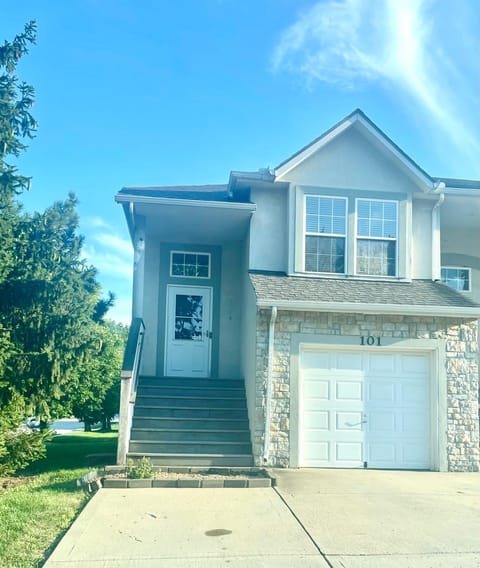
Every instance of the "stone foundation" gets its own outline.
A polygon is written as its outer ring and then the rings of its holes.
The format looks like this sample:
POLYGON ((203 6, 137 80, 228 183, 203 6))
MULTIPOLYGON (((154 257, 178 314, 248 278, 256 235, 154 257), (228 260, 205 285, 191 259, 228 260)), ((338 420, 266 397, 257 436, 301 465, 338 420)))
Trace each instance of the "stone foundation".
MULTIPOLYGON (((436 317, 349 314, 283 311, 279 310, 275 324, 275 335, 272 380, 272 397, 270 430, 269 465, 287 468, 290 464, 290 369, 292 338, 294 334, 345 336, 372 336, 384 338, 423 339, 445 339, 445 367, 447 386, 447 459, 449 471, 480 471, 479 434, 479 414, 478 321, 436 317)), ((271 311, 259 310, 257 314, 256 383, 255 415, 253 429, 253 448, 256 465, 263 465, 263 454, 268 352, 268 333, 271 311)))

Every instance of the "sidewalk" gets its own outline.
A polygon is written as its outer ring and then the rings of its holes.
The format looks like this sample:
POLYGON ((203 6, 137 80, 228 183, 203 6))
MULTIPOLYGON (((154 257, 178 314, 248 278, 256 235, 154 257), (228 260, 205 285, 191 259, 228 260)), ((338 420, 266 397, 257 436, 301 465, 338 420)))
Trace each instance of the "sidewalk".
POLYGON ((324 567, 328 566, 311 540, 273 489, 113 489, 101 490, 89 503, 47 561, 44 568, 77 568, 100 567, 104 568, 203 567, 229 566, 234 567, 324 567))

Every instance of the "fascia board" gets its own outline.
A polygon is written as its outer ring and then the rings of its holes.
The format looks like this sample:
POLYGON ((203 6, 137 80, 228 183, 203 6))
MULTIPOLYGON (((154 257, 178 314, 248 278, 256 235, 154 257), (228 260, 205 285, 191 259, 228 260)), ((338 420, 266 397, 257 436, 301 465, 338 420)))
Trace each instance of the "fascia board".
POLYGON ((476 197, 476 198, 480 197, 480 189, 470 189, 460 188, 456 189, 448 185, 444 191, 445 195, 457 196, 461 196, 476 197))
POLYGON ((470 307, 430 306, 378 304, 363 304, 348 302, 321 302, 299 301, 277 300, 262 299, 257 301, 258 308, 270 308, 275 306, 278 309, 290 311, 305 311, 330 312, 379 314, 402 315, 419 315, 452 317, 462 317, 480 319, 480 308, 470 307))
POLYGON ((131 202, 139 204, 151 204, 166 205, 183 206, 209 208, 226 209, 240 210, 254 212, 256 211, 256 205, 249 203, 235 203, 229 202, 207 201, 181 199, 141 196, 123 195, 117 194, 114 199, 118 203, 127 203, 131 202))

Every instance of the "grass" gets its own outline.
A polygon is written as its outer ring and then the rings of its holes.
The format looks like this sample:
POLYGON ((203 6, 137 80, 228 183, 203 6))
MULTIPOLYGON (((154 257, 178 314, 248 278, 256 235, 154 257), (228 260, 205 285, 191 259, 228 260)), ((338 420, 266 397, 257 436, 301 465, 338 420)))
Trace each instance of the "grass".
POLYGON ((0 568, 36 568, 42 566, 49 554, 88 500, 90 495, 76 486, 76 480, 90 470, 85 466, 91 454, 102 454, 113 455, 116 449, 117 433, 89 432, 68 435, 56 436, 47 444, 47 457, 33 464, 7 489, 0 489, 0 568))

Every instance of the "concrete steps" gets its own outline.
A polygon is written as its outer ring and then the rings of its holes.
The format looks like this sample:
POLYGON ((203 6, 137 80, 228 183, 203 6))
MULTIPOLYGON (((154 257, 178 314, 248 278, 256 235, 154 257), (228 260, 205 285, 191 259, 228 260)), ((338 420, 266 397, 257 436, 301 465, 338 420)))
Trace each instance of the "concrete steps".
POLYGON ((128 457, 133 459, 148 456, 154 465, 169 466, 252 466, 253 462, 244 386, 243 381, 226 379, 164 378, 141 377, 138 386, 132 425, 128 457))

